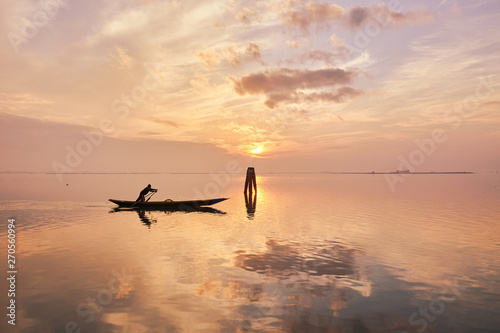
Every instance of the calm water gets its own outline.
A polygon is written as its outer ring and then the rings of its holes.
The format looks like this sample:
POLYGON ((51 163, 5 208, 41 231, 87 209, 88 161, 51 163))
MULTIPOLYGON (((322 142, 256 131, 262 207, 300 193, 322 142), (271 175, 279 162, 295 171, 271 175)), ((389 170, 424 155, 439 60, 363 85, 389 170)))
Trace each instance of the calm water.
MULTIPOLYGON (((0 175, 0 250, 7 252, 7 218, 15 218, 17 226, 17 314, 15 330, 11 330, 4 313, 0 327, 2 332, 94 332, 477 332, 500 332, 500 175, 412 175, 392 193, 382 175, 271 175, 257 178, 259 189, 255 207, 246 202, 242 192, 244 176, 231 176, 229 182, 206 175, 68 175, 62 184, 52 175, 0 175), (190 199, 196 197, 231 197, 206 212, 114 212, 108 198, 135 199, 139 191, 149 183, 160 190, 153 199, 190 199)), ((6 279, 0 281, 2 305, 8 304, 6 279)), ((6 262, 1 266, 6 276, 6 262)))

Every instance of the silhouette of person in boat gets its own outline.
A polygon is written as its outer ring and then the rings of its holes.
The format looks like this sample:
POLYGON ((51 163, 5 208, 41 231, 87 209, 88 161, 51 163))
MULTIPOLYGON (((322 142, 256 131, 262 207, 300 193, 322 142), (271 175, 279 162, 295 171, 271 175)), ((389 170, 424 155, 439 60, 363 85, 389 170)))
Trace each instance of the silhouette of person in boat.
POLYGON ((147 184, 149 185, 141 191, 139 195, 139 196, 135 202, 144 202, 145 200, 145 196, 150 192, 157 192, 157 189, 153 189, 151 186, 151 184, 147 184))

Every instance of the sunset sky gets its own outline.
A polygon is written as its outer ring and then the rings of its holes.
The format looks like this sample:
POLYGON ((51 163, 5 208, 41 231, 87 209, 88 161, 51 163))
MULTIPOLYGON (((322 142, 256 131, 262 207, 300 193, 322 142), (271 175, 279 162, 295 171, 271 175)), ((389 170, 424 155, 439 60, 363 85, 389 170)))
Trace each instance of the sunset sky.
POLYGON ((262 171, 289 172, 397 170, 405 158, 419 171, 500 171, 500 24, 500 2, 495 0, 476 1, 432 0, 368 1, 239 1, 151 0, 97 1, 47 0, 43 1, 3 1, 0 5, 0 171, 123 172, 157 171, 188 172, 221 171, 234 159, 242 166, 254 165, 262 171))

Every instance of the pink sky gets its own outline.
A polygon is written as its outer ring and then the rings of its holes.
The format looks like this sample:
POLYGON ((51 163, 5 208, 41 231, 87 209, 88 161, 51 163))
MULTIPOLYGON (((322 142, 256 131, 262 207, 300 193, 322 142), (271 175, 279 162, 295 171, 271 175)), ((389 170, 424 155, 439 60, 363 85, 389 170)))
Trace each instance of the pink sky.
POLYGON ((498 25, 499 1, 493 1, 345 1, 327 2, 283 0, 262 1, 104 1, 45 0, 1 2, 0 8, 0 66, 0 171, 112 172, 143 171, 204 172, 224 170, 230 161, 236 161, 243 166, 254 165, 262 171, 287 172, 396 170, 405 159, 418 171, 495 171, 500 169, 500 91, 499 78, 500 32, 498 25))

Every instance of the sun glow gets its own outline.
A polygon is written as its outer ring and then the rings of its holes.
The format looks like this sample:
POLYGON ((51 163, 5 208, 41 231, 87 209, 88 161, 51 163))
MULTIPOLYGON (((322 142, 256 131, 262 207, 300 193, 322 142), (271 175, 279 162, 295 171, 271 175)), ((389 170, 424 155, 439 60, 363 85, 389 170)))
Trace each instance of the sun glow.
POLYGON ((260 154, 262 152, 262 148, 261 147, 257 147, 250 152, 253 154, 260 154))

